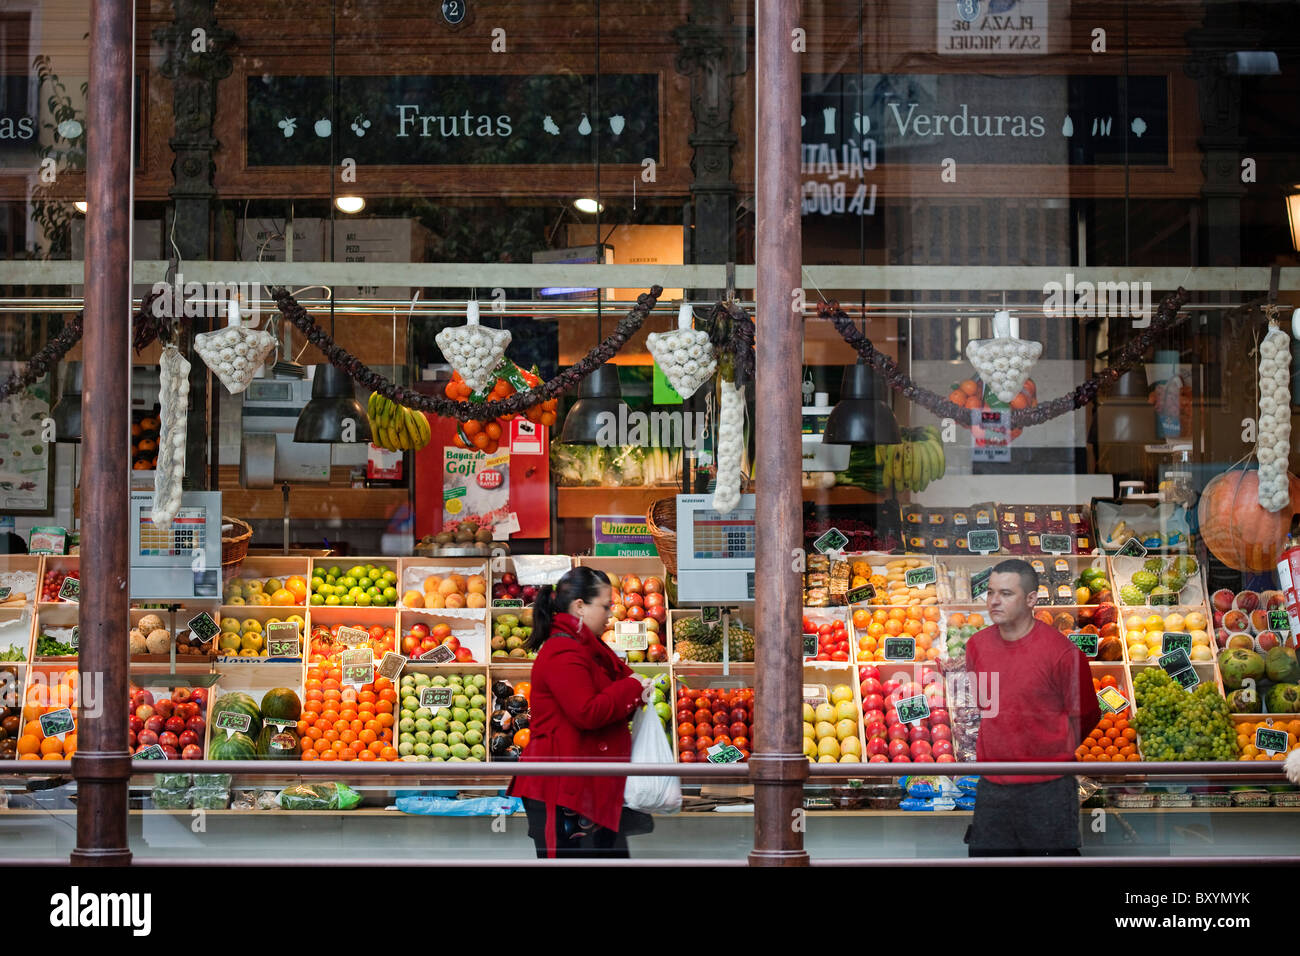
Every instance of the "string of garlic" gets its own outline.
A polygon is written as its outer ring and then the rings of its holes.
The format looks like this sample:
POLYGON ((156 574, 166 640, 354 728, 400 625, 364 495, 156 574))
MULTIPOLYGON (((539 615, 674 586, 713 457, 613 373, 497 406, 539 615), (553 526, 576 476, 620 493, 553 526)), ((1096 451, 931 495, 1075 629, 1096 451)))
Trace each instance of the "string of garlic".
POLYGON ((1290 341, 1287 335, 1275 327, 1271 327, 1259 346, 1260 358, 1258 373, 1260 418, 1258 422, 1256 451, 1259 462, 1258 498, 1260 506, 1270 512, 1278 512, 1290 504, 1288 467, 1290 452, 1291 415, 1290 370, 1290 341))
POLYGON ((164 348, 160 360, 160 426, 156 461, 154 502, 151 515, 153 524, 161 530, 168 530, 181 505, 185 463, 185 452, 190 364, 174 345, 164 348))
POLYGON ((740 504, 741 469, 744 438, 744 388, 736 386, 734 382, 724 380, 720 382, 721 392, 721 408, 718 419, 715 490, 712 506, 720 514, 727 514, 740 504))

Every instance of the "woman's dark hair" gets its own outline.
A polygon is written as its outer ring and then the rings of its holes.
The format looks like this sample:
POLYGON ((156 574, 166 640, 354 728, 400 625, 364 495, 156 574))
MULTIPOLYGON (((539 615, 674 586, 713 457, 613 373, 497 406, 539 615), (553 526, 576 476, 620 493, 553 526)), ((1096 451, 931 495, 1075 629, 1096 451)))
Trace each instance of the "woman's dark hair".
POLYGON ((572 569, 563 576, 555 586, 547 585, 540 587, 535 598, 532 632, 525 645, 529 651, 537 651, 549 637, 554 616, 559 613, 565 613, 575 601, 593 602, 600 594, 601 589, 611 587, 606 573, 587 566, 580 566, 572 569))

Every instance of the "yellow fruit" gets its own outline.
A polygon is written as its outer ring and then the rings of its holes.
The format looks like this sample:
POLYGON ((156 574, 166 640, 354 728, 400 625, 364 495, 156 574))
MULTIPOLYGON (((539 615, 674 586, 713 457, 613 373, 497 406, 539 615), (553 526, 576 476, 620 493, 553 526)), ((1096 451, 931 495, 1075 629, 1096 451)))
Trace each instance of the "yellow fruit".
POLYGON ((1124 621, 1125 631, 1140 631, 1144 629, 1144 621, 1141 615, 1137 614, 1130 614, 1124 621))
POLYGON ((225 652, 236 652, 241 648, 242 644, 241 635, 231 632, 226 632, 221 635, 218 641, 219 650, 225 652))
POLYGON ((269 593, 273 593, 281 589, 283 586, 279 580, 275 578, 269 578, 264 582, 263 590, 269 593))
POLYGON ((243 597, 234 597, 227 601, 226 603, 231 606, 243 606, 247 603, 243 597))
POLYGON ((857 763, 861 762, 860 755, 856 753, 843 753, 838 762, 843 763, 849 763, 847 762, 857 763))
POLYGON ((832 721, 822 720, 815 725, 815 736, 820 740, 824 738, 838 739, 835 725, 832 721))
POLYGON ((270 604, 277 606, 294 606, 297 602, 297 597, 290 591, 283 588, 279 588, 272 593, 270 597, 270 604))
POLYGON ((814 726, 811 720, 805 720, 803 723, 803 737, 816 739, 816 734, 814 726))
POLYGON ((438 586, 437 593, 445 597, 459 593, 461 589, 457 585, 452 576, 442 580, 438 586))
POLYGON ((401 600, 404 606, 414 608, 423 608, 425 605, 425 595, 422 591, 411 590, 404 593, 401 600))
POLYGON ((818 754, 822 757, 830 757, 838 761, 840 754, 840 748, 838 739, 832 736, 822 738, 818 741, 817 748, 818 754))
POLYGON ((252 618, 244 620, 241 625, 241 630, 246 631, 253 631, 260 632, 262 629, 262 624, 258 619, 252 618))
POLYGON ((828 703, 821 703, 815 709, 815 715, 817 720, 833 723, 836 719, 834 706, 828 703))
POLYGON ((259 592, 253 596, 252 603, 257 606, 271 606, 271 596, 263 592, 259 592))
POLYGON ((1163 617, 1157 614, 1152 614, 1145 619, 1144 626, 1145 630, 1150 631, 1162 631, 1165 629, 1163 617))
POLYGON ((264 589, 261 581, 253 580, 243 585, 245 591, 251 594, 261 593, 264 589))
POLYGON ((437 575, 431 575, 426 577, 422 585, 422 589, 427 593, 438 593, 443 579, 437 575))
POLYGON ((841 719, 835 723, 835 734, 837 738, 842 741, 851 737, 855 737, 858 731, 857 721, 849 719, 841 719))
POLYGON ((1145 661, 1148 657, 1147 647, 1139 642, 1130 646, 1128 649, 1130 660, 1135 661, 1145 661))
POLYGON ((802 719, 806 725, 811 725, 816 718, 812 706, 805 702, 802 706, 802 719))
POLYGON ((805 737, 804 740, 803 753, 810 758, 818 757, 818 748, 816 743, 811 737, 805 737))
POLYGON ((460 609, 466 607, 466 600, 465 596, 459 593, 454 593, 446 595, 444 599, 446 608, 451 609, 460 609))
POLYGON ((471 608, 485 608, 487 604, 486 594, 471 592, 465 596, 466 607, 471 608))
POLYGON ((238 632, 241 628, 239 620, 232 617, 224 617, 220 623, 221 632, 238 632))
POLYGON ((241 652, 251 651, 255 653, 261 650, 264 645, 264 639, 260 633, 250 633, 243 634, 241 641, 241 652))
POLYGON ((817 763, 837 763, 838 761, 836 757, 829 754, 823 754, 818 757, 817 763))
POLYGON ((1185 619, 1182 614, 1175 612, 1165 616, 1163 630, 1179 632, 1184 630, 1185 624, 1185 619))
POLYGON ((487 590, 486 582, 482 576, 474 575, 466 579, 466 591, 471 594, 486 594, 487 590))
POLYGON ((1208 626, 1208 622, 1204 614, 1198 611, 1188 612, 1184 619, 1183 625, 1188 631, 1203 630, 1207 630, 1208 626))
POLYGON ((857 757, 861 756, 862 748, 860 740, 855 736, 848 736, 840 741, 841 757, 841 763, 849 756, 857 757))
POLYGON ((1202 645, 1207 646, 1211 646, 1211 636, 1204 630, 1194 630, 1190 632, 1191 639, 1194 646, 1202 645))

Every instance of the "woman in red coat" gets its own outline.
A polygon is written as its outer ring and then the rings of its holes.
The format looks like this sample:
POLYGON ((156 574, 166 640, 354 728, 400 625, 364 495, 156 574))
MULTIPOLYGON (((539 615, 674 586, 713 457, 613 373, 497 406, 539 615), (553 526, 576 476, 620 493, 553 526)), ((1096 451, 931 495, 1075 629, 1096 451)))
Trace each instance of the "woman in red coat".
MULTIPOLYGON (((530 739, 522 761, 629 761, 631 752, 630 718, 642 703, 645 689, 651 682, 636 675, 598 636, 608 621, 612 589, 604 572, 580 566, 564 575, 555 587, 541 587, 536 598, 530 647, 539 651, 531 672, 530 739)), ((523 799, 539 857, 580 856, 627 857, 626 839, 618 834, 626 777, 515 777, 508 792, 523 799)))

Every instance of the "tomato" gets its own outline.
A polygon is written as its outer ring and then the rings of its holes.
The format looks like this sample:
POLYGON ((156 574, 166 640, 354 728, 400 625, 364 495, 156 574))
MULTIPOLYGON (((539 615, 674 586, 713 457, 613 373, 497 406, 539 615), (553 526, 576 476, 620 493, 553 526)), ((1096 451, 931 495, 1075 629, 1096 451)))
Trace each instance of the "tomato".
POLYGON ((677 731, 679 737, 692 736, 695 732, 695 725, 685 721, 683 721, 678 724, 677 731))
POLYGON ((1112 675, 1108 674, 1103 676, 1100 683, 1103 688, 1108 687, 1117 687, 1117 679, 1112 675))
POLYGON ((693 733, 688 735, 679 735, 678 740, 678 747, 680 751, 684 753, 689 751, 693 753, 695 745, 695 738, 693 733))
POLYGON ((849 660, 849 656, 847 651, 837 651, 830 655, 831 661, 845 662, 849 660))
POLYGON ((824 651, 816 655, 815 660, 822 661, 828 661, 832 659, 830 654, 824 651))
POLYGON ((385 636, 385 628, 380 625, 373 625, 369 630, 369 638, 373 641, 381 641, 385 636))
POLYGON ((679 755, 679 762, 686 763, 692 763, 697 762, 697 756, 693 749, 691 750, 683 750, 679 755))
POLYGON ((831 635, 833 632, 833 626, 829 623, 824 623, 816 630, 820 637, 825 637, 831 635))

